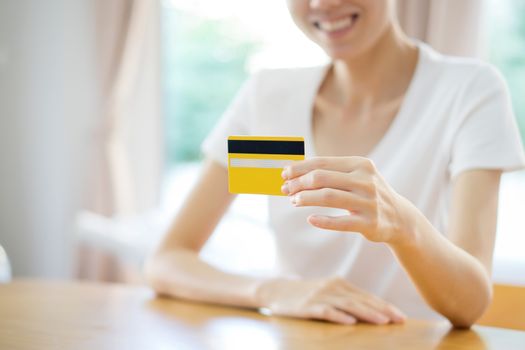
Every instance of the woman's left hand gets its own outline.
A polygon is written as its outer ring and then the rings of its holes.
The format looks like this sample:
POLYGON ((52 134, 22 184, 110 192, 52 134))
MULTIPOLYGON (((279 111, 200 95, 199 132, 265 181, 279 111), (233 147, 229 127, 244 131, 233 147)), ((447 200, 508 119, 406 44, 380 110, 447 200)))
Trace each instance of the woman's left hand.
POLYGON ((316 206, 338 208, 348 211, 348 215, 336 216, 311 215, 308 219, 309 223, 317 227, 330 230, 360 232, 370 241, 394 244, 409 244, 415 240, 410 223, 412 216, 410 212, 415 208, 409 201, 394 191, 378 172, 371 160, 363 157, 350 156, 352 157, 320 157, 294 163, 283 170, 282 176, 286 181, 282 188, 282 192, 290 196, 291 203, 296 206, 316 206))

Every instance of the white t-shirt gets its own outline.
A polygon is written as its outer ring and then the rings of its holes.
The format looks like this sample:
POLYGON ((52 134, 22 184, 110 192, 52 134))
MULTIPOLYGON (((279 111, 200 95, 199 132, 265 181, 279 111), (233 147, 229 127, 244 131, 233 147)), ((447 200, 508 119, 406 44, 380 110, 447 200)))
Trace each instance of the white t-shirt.
MULTIPOLYGON (((453 177, 468 169, 500 169, 508 171, 524 167, 525 160, 506 85, 497 71, 487 64, 475 60, 441 55, 425 44, 418 43, 420 53, 416 70, 399 112, 384 136, 367 156, 373 160, 378 170, 393 188, 419 208, 436 228, 446 236, 447 230, 447 217, 453 177)), ((308 278, 342 276, 353 284, 397 305, 411 317, 424 318, 435 318, 439 315, 427 306, 386 244, 369 242, 359 234, 324 231, 309 225, 305 219, 311 214, 320 213, 338 216, 337 209, 310 207, 293 208, 287 197, 270 196, 268 200, 270 226, 274 232, 280 266, 283 273, 308 278)), ((231 135, 304 136, 306 158, 315 156, 311 126, 312 111, 315 96, 328 68, 320 67, 262 71, 248 80, 219 123, 203 143, 204 154, 227 167, 227 137, 231 135)))

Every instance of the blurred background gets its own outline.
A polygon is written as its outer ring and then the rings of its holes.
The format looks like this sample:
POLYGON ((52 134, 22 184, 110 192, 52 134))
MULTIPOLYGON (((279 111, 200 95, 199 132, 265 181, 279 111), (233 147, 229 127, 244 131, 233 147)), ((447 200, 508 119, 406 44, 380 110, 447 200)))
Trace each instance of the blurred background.
MULTIPOLYGON (((265 68, 315 65, 326 61, 326 56, 297 30, 289 18, 284 0, 46 0, 0 0, 0 247, 0 280, 15 277, 71 278, 142 283, 141 263, 160 238, 194 181, 201 163, 200 144, 250 73, 265 68)), ((479 58, 495 64, 507 79, 521 133, 525 138, 525 0, 398 0, 399 18, 406 32, 445 53, 479 58)), ((203 250, 204 258, 227 270, 257 274, 272 274, 274 265, 273 242, 266 226, 265 196, 240 196, 203 250)), ((500 207, 494 271, 494 281, 525 285, 525 172, 515 172, 504 176, 500 194, 500 207)))

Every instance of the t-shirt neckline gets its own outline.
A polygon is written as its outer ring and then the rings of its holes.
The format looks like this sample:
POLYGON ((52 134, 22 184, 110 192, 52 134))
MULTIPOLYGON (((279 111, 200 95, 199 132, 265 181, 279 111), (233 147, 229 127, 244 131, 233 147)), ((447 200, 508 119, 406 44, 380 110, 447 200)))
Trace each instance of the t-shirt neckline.
MULTIPOLYGON (((381 139, 376 143, 369 153, 363 156, 370 159, 375 159, 388 144, 391 139, 398 139, 395 134, 405 118, 409 113, 408 109, 414 96, 414 91, 417 90, 418 81, 420 80, 425 52, 424 44, 416 41, 418 49, 418 57, 415 69, 399 110, 381 139)), ((313 135, 313 114, 315 98, 330 68, 332 63, 330 62, 322 66, 313 89, 310 93, 308 107, 306 112, 307 128, 306 134, 308 142, 305 146, 311 156, 316 158, 317 154, 315 147, 313 135)))

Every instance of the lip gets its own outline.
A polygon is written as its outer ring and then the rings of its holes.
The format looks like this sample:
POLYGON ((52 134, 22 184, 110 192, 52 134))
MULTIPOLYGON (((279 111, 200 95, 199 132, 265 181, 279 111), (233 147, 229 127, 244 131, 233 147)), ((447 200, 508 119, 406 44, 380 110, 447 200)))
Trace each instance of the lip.
POLYGON ((360 20, 361 14, 356 12, 353 12, 348 14, 328 17, 322 17, 314 18, 311 22, 317 32, 322 34, 326 38, 334 40, 345 36, 353 30, 355 26, 360 20), (344 26, 340 29, 331 30, 323 29, 321 23, 323 22, 327 22, 331 23, 330 26, 332 25, 336 26, 336 22, 337 23, 345 20, 349 18, 351 24, 344 26))

